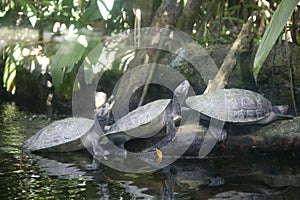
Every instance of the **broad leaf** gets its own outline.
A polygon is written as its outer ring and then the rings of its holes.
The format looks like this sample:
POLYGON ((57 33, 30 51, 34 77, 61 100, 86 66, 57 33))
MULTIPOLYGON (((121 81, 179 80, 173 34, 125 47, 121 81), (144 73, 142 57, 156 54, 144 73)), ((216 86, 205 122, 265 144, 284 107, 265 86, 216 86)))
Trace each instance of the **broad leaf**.
POLYGON ((68 73, 71 72, 75 64, 81 59, 83 54, 84 54, 85 48, 82 44, 75 40, 73 41, 66 41, 61 44, 58 50, 54 56, 53 56, 51 64, 51 68, 50 68, 52 76, 52 81, 54 85, 56 87, 60 85, 63 81, 64 73, 68 73))
POLYGON ((15 80, 16 76, 16 60, 11 56, 7 58, 4 69, 3 80, 4 87, 6 87, 6 90, 12 92, 10 93, 14 94, 16 90, 15 80))
POLYGON ((299 0, 283 0, 278 6, 264 34, 260 45, 255 56, 253 70, 253 74, 256 81, 257 77, 260 70, 271 49, 275 43, 280 34, 287 22, 289 17, 296 6, 298 4, 299 0))
POLYGON ((81 20, 85 22, 89 22, 97 20, 102 19, 102 17, 97 5, 97 0, 91 0, 90 5, 85 11, 81 17, 81 20))

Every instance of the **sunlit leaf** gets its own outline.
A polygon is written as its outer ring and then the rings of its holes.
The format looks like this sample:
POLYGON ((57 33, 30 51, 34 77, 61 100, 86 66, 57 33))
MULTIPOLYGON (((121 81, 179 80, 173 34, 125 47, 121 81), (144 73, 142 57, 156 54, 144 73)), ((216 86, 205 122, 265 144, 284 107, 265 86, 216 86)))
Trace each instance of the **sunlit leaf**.
POLYGON ((114 4, 114 0, 91 0, 91 2, 89 6, 83 14, 81 18, 82 20, 87 22, 94 21, 100 19, 108 20, 107 19, 114 4))
POLYGON ((109 60, 105 58, 103 60, 101 57, 103 50, 101 45, 100 45, 98 46, 97 46, 89 52, 88 56, 84 58, 84 74, 85 82, 86 84, 90 84, 93 80, 95 76, 96 73, 102 73, 106 63, 102 63, 101 61, 105 61, 109 60))
POLYGON ((101 14, 105 21, 106 20, 107 20, 109 15, 114 3, 114 0, 98 0, 97 3, 98 8, 101 14))
POLYGON ((83 14, 81 18, 82 20, 83 21, 88 22, 100 19, 102 18, 101 14, 97 6, 97 0, 91 0, 91 2, 89 6, 83 14))
POLYGON ((253 70, 253 72, 255 80, 257 80, 257 77, 260 70, 265 60, 280 34, 286 24, 289 17, 296 6, 298 4, 299 0, 283 0, 278 6, 264 34, 260 45, 255 56, 253 70))
POLYGON ((84 72, 84 79, 86 84, 88 84, 92 83, 93 79, 94 79, 95 75, 92 68, 94 67, 91 65, 87 65, 86 67, 85 65, 84 72))
POLYGON ((54 56, 53 57, 51 62, 50 69, 52 76, 52 81, 54 85, 55 86, 59 86, 63 81, 64 73, 68 73, 72 71, 74 66, 82 57, 84 53, 85 49, 85 47, 77 41, 73 40, 74 41, 64 41, 60 46, 58 50, 54 56))
POLYGON ((15 81, 17 73, 17 65, 19 64, 19 60, 22 60, 21 51, 20 45, 16 44, 18 45, 8 47, 6 51, 7 51, 7 58, 5 64, 3 78, 3 83, 5 88, 6 86, 6 90, 14 94, 16 90, 16 86, 15 81))
POLYGON ((6 87, 6 90, 12 92, 12 94, 14 94, 16 90, 15 80, 16 76, 16 62, 11 55, 10 57, 8 57, 5 64, 4 71, 3 79, 4 87, 6 87))
POLYGON ((26 7, 27 17, 28 17, 30 22, 33 28, 34 27, 35 27, 37 20, 37 12, 34 6, 30 4, 27 4, 26 7))

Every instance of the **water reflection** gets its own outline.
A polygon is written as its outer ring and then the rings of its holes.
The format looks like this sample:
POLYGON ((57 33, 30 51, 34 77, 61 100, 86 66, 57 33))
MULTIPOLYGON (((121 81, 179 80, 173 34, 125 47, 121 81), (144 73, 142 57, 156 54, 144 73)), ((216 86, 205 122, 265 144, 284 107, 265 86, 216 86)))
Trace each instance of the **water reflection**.
POLYGON ((33 154, 30 154, 32 161, 36 162, 40 170, 49 176, 58 176, 62 178, 68 179, 83 178, 86 180, 93 180, 92 176, 87 175, 87 173, 79 169, 76 165, 69 163, 60 162, 56 160, 48 158, 33 154))
POLYGON ((13 103, 9 103, 0 106, 0 125, 1 135, 0 133, 1 146, 10 146, 19 147, 23 142, 27 138, 38 130, 50 123, 50 120, 46 116, 42 115, 31 115, 24 112, 20 112, 17 108, 13 103))
MULTIPOLYGON (((62 179, 66 179, 71 180, 71 179, 95 182, 97 185, 96 189, 99 190, 95 193, 102 195, 101 199, 105 199, 111 196, 110 184, 117 186, 121 190, 120 194, 125 192, 130 196, 134 198, 153 199, 151 195, 144 194, 143 191, 147 190, 147 188, 138 188, 137 186, 133 185, 134 181, 124 181, 117 179, 118 180, 113 180, 102 172, 101 167, 97 170, 88 170, 88 167, 92 161, 92 157, 86 152, 73 152, 71 153, 61 153, 49 154, 41 156, 40 155, 30 154, 32 160, 35 161, 40 170, 48 176, 56 176, 62 179)), ((118 196, 119 194, 114 194, 118 196)))
POLYGON ((27 155, 18 148, 25 139, 50 122, 45 116, 33 116, 20 111, 13 105, 9 104, 0 107, 0 199, 35 199, 39 198, 66 199, 234 199, 267 199, 297 199, 300 195, 300 161, 298 155, 280 153, 264 154, 252 152, 242 158, 229 158, 194 160, 179 160, 167 167, 153 173, 131 174, 113 170, 103 165, 95 170, 89 170, 88 166, 92 161, 91 155, 87 152, 83 152, 52 154, 27 155))

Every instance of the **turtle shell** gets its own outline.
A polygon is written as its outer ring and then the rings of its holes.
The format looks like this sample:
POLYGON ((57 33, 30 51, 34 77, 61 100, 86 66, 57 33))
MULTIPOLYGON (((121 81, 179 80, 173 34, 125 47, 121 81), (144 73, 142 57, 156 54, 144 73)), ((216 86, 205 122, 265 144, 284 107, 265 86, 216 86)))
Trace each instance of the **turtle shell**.
POLYGON ((265 118, 269 115, 272 110, 272 106, 269 100, 257 93, 248 90, 238 89, 222 89, 214 91, 201 95, 194 96, 187 98, 186 103, 190 108, 210 117, 226 122, 245 123, 254 123, 259 121, 265 118))
POLYGON ((79 150, 84 148, 80 138, 86 134, 92 127, 95 121, 90 119, 84 118, 71 118, 73 117, 60 120, 56 121, 45 127, 39 131, 34 135, 25 141, 22 146, 23 149, 31 151, 52 151, 61 152, 74 151, 79 150))
POLYGON ((164 127, 165 123, 164 114, 168 105, 171 103, 171 99, 160 99, 137 108, 126 115, 119 119, 114 123, 106 134, 107 135, 116 133, 125 132, 129 135, 136 137, 148 137, 153 134, 156 134, 156 132, 164 127))

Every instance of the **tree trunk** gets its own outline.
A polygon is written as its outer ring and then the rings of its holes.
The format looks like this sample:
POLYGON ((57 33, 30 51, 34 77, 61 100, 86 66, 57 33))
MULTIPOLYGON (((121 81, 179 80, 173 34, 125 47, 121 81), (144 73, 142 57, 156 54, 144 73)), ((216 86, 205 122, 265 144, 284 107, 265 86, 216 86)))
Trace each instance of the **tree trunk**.
POLYGON ((181 30, 187 33, 190 33, 191 35, 193 28, 194 24, 198 18, 197 16, 199 12, 200 5, 200 1, 188 0, 184 8, 183 7, 183 11, 178 20, 176 24, 176 27, 181 30))

